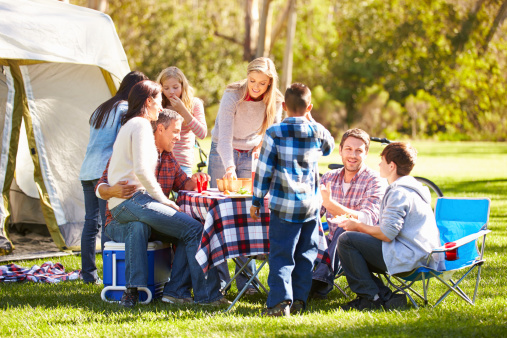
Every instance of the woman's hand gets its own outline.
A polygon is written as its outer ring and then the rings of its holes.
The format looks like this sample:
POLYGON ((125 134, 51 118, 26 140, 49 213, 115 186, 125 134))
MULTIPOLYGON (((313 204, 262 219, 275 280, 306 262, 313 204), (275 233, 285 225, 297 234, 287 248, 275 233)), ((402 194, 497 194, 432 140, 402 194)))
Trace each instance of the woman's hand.
POLYGON ((235 171, 235 167, 233 166, 227 168, 225 173, 223 177, 223 179, 237 179, 237 176, 235 171))
POLYGON ((181 212, 182 211, 178 205, 174 202, 170 200, 168 200, 168 201, 164 203, 164 204, 169 206, 176 210, 177 211, 181 212))

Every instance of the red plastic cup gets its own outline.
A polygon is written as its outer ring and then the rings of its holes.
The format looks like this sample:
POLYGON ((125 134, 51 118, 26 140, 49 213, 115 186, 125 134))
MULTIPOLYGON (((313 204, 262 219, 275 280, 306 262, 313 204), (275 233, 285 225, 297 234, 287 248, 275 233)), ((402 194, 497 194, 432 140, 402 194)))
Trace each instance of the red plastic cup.
POLYGON ((197 189, 198 193, 201 193, 202 191, 202 185, 200 177, 197 177, 197 189))
POLYGON ((206 191, 208 186, 208 180, 206 179, 202 181, 201 184, 201 191, 206 191))
MULTIPOLYGON (((458 254, 458 250, 456 247, 456 249, 445 252, 445 256, 446 260, 453 261, 458 259, 459 258, 458 254)), ((454 242, 447 242, 449 243, 445 243, 445 248, 452 248, 456 246, 456 243, 454 242)))

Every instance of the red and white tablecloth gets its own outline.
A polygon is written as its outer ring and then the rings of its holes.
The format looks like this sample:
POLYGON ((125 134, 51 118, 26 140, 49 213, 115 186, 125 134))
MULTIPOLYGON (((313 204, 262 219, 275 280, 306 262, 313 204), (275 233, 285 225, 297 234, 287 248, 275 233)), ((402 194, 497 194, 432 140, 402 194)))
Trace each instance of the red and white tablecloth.
MULTIPOLYGON (((228 258, 234 258, 240 256, 269 255, 269 218, 268 199, 264 199, 264 205, 260 210, 260 220, 255 221, 250 217, 251 197, 228 197, 211 188, 205 195, 194 191, 179 191, 177 203, 185 213, 204 223, 204 227, 201 244, 195 257, 205 273, 210 268, 219 264, 228 258)), ((326 251, 327 245, 322 227, 320 225, 318 249, 318 261, 330 262, 329 256, 326 251)))

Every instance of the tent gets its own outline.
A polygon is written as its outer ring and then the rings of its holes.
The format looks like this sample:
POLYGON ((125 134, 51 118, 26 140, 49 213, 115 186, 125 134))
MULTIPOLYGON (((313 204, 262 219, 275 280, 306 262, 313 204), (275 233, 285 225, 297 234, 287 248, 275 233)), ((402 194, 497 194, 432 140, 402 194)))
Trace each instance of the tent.
POLYGON ((84 198, 78 175, 85 153, 89 135, 89 117, 95 108, 114 94, 124 76, 130 71, 126 56, 112 21, 109 16, 97 11, 52 0, 0 0, 0 139, 1 143, 0 164, 0 254, 7 254, 13 249, 7 233, 11 213, 18 222, 44 220, 55 243, 61 250, 79 250, 81 233, 84 222, 84 198))

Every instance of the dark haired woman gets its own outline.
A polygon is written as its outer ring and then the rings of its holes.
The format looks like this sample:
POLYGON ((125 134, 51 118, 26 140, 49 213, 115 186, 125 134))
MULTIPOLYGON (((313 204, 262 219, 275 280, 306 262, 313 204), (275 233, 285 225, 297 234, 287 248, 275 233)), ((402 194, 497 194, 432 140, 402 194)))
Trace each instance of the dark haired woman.
MULTIPOLYGON (((127 113, 122 118, 122 125, 113 149, 108 171, 108 182, 111 186, 121 181, 127 181, 129 185, 135 185, 137 191, 128 199, 113 197, 107 202, 112 216, 118 223, 123 224, 140 221, 159 232, 179 239, 178 246, 184 250, 177 250, 174 259, 173 271, 184 271, 187 266, 176 266, 176 262, 187 265, 190 273, 195 303, 211 305, 220 305, 229 303, 222 295, 219 290, 220 286, 216 269, 210 269, 206 277, 195 258, 196 253, 201 240, 203 225, 188 215, 180 211, 179 207, 165 196, 156 178, 155 171, 159 155, 155 144, 151 122, 158 120, 158 115, 162 108, 162 89, 160 85, 152 81, 142 81, 133 87, 129 96, 127 113)), ((181 279, 189 276, 179 276, 173 275, 164 289, 164 293, 178 295, 178 288, 181 284, 181 279)), ((127 289, 124 293, 125 298, 137 298, 137 285, 126 285, 127 289)), ((168 303, 178 303, 177 297, 164 297, 168 303)))
MULTIPOLYGON (((81 169, 79 178, 83 186, 85 207, 85 221, 82 233, 81 243, 82 276, 85 283, 91 283, 100 282, 97 272, 95 260, 96 236, 99 230, 99 216, 102 220, 103 225, 106 219, 105 215, 106 201, 97 198, 94 192, 96 184, 100 178, 112 153, 112 148, 119 130, 121 118, 127 110, 127 101, 130 90, 136 83, 148 79, 142 72, 134 71, 127 74, 122 81, 116 94, 111 98, 100 105, 90 117, 90 137, 85 157, 81 169)), ((103 250, 106 235, 102 229, 102 238, 101 245, 103 250)))

